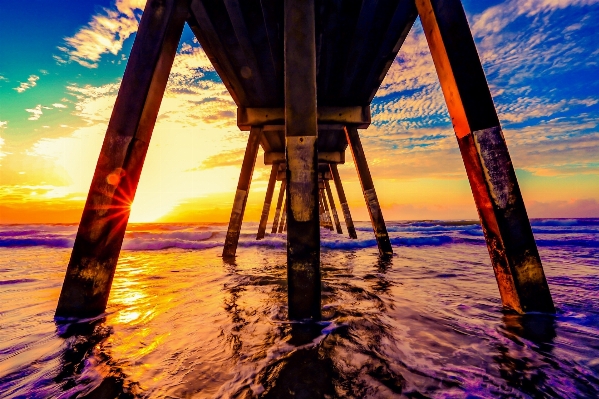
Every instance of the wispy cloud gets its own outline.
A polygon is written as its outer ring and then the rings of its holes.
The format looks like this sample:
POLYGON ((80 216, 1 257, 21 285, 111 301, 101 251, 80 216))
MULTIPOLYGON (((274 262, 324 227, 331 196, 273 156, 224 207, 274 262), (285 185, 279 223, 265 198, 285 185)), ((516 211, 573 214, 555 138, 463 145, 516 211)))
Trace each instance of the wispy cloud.
POLYGON ((67 108, 67 106, 61 103, 55 103, 51 105, 55 108, 67 108))
POLYGON ((30 120, 35 121, 39 119, 43 115, 42 106, 43 105, 39 104, 37 106, 31 109, 26 109, 27 112, 31 113, 31 116, 27 119, 30 120))
POLYGON ((140 12, 144 7, 147 0, 117 0, 112 8, 104 8, 101 13, 94 15, 89 23, 78 31, 74 36, 65 38, 65 45, 57 48, 64 53, 64 56, 55 56, 56 61, 62 64, 72 60, 87 68, 96 68, 102 55, 108 53, 116 55, 122 48, 124 41, 137 31, 139 20, 140 12))
POLYGON ((36 86, 39 79, 39 76, 35 75, 30 75, 26 82, 21 82, 19 86, 13 89, 15 90, 19 93, 21 93, 27 90, 36 86))
POLYGON ((599 3, 599 0, 528 0, 524 1, 518 0, 509 0, 497 5, 489 8, 475 18, 475 22, 473 26, 473 30, 475 34, 479 34, 483 32, 493 33, 502 31, 505 27, 517 18, 521 16, 525 16, 529 18, 545 13, 574 6, 585 6, 599 3))
POLYGON ((4 129, 7 128, 8 122, 9 121, 0 121, 0 129, 4 129))

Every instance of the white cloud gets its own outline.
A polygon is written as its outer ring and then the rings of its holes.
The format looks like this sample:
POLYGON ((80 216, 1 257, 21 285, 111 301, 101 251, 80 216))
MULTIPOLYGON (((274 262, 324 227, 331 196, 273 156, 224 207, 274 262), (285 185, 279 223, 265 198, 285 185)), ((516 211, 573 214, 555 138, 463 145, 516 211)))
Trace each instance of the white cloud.
POLYGON ((585 6, 599 3, 599 0, 510 0, 489 8, 475 18, 475 22, 473 26, 473 30, 476 36, 482 32, 493 33, 499 32, 518 17, 522 16, 531 17, 544 13, 573 6, 585 6))
POLYGON ((64 63, 71 60, 85 67, 96 68, 101 57, 104 53, 118 54, 127 38, 137 31, 138 23, 138 16, 145 6, 146 0, 117 0, 113 8, 109 9, 104 9, 101 13, 94 15, 88 25, 82 28, 72 37, 65 38, 65 45, 57 48, 66 54, 66 59, 58 56, 54 56, 58 63, 64 63))
POLYGON ((51 105, 55 108, 67 108, 67 106, 61 103, 55 103, 51 105))
POLYGON ((2 75, 0 75, 0 81, 8 81, 8 79, 2 75))
POLYGON ((4 129, 7 128, 8 122, 9 121, 0 121, 0 129, 4 129))
POLYGON ((17 92, 21 93, 27 90, 36 86, 39 79, 39 76, 35 75, 30 75, 27 81, 28 82, 21 82, 19 86, 13 89, 17 91, 17 92))
POLYGON ((32 114, 28 119, 34 121, 39 120, 43 113, 41 104, 39 104, 34 108, 30 109, 26 109, 26 111, 32 114))

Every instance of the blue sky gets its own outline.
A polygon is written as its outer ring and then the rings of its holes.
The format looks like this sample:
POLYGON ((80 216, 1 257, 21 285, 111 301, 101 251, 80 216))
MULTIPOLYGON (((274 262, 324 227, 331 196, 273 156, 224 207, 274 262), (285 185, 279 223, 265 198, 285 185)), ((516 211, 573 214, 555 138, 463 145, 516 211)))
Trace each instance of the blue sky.
MULTIPOLYGON (((0 1, 0 222, 29 221, 77 221, 132 42, 144 0, 58 2, 43 0, 22 2, 0 1)), ((598 26, 599 0, 471 1, 463 1, 531 216, 538 217, 599 216, 599 80, 597 76, 599 56, 598 26)), ((419 20, 417 21, 373 102, 373 126, 361 133, 386 219, 441 218, 476 218, 476 213, 442 95, 419 20)), ((227 219, 246 137, 235 125, 233 104, 189 29, 185 28, 133 210, 132 220, 188 220, 227 219)), ((367 219, 353 165, 349 162, 340 169, 358 219, 367 219)), ((268 169, 258 164, 248 210, 249 219, 259 216, 268 169)))

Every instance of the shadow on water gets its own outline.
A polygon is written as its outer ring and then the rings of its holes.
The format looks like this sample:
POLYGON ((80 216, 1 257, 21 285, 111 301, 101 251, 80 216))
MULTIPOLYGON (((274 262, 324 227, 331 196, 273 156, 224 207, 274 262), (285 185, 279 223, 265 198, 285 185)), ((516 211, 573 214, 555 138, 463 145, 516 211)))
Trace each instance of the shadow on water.
POLYGON ((502 318, 502 324, 499 330, 502 335, 510 340, 514 345, 506 345, 499 342, 496 347, 498 354, 493 357, 499 368, 499 375, 511 387, 534 397, 560 397, 560 393, 553 390, 552 383, 546 372, 547 367, 560 367, 551 361, 556 335, 556 316, 549 314, 528 314, 524 315, 505 312, 502 318), (534 355, 527 355, 527 351, 532 351, 534 355))
POLYGON ((113 333, 113 329, 105 324, 105 318, 92 321, 83 321, 64 324, 57 322, 57 333, 59 337, 65 340, 65 348, 60 358, 60 367, 58 373, 54 378, 54 382, 61 387, 68 397, 87 398, 91 399, 100 398, 121 398, 126 399, 138 397, 140 390, 139 383, 130 381, 119 364, 111 357, 109 339, 113 333), (97 370, 102 370, 101 383, 94 383, 94 376, 86 376, 84 371, 88 362, 92 362, 97 370), (81 387, 91 387, 95 387, 82 392, 81 387))
MULTIPOLYGON (((372 269, 375 273, 360 277, 355 276, 352 269, 352 257, 348 256, 344 259, 336 258, 334 262, 323 262, 323 288, 326 321, 318 323, 284 323, 272 332, 276 337, 268 335, 263 346, 272 346, 274 340, 284 343, 289 347, 283 354, 272 359, 257 371, 252 386, 246 386, 235 393, 232 397, 245 398, 255 397, 266 398, 319 398, 376 396, 381 397, 401 394, 406 381, 393 364, 393 359, 388 358, 378 349, 382 342, 390 340, 389 325, 382 321, 381 316, 385 314, 386 304, 378 295, 388 292, 391 282, 386 279, 385 272, 392 267, 393 258, 378 258, 372 269), (328 319, 326 310, 329 305, 333 308, 331 319, 328 319)), ((233 320, 238 320, 240 298, 237 290, 229 289, 229 299, 237 305, 227 307, 233 320)), ((275 289, 271 293, 271 299, 281 302, 286 297, 275 289)))

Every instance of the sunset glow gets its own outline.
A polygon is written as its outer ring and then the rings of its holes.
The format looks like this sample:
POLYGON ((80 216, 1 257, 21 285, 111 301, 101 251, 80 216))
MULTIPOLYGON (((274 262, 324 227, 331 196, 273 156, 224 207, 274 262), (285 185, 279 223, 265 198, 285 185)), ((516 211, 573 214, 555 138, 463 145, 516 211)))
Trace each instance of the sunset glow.
MULTIPOLYGON (((13 5, 0 15, 0 36, 12 39, 0 43, 0 223, 78 222, 141 13, 145 1, 109 0, 102 2, 81 4, 70 10, 65 6, 40 4, 36 14, 46 25, 60 20, 60 28, 45 30, 38 44, 39 31, 31 27, 22 29, 26 6, 13 5)), ((537 1, 524 3, 514 0, 503 1, 464 2, 531 217, 599 217, 599 115, 598 82, 593 76, 599 51, 593 32, 599 9, 594 1, 537 1)), ((131 212, 131 222, 227 221, 247 136, 236 127, 234 102, 190 30, 186 28, 177 54, 131 212)), ((476 218, 476 212, 457 145, 422 29, 418 20, 386 77, 372 105, 373 125, 361 134, 385 217, 390 220, 429 218, 476 218)), ((350 207, 359 221, 368 219, 354 165, 350 161, 339 168, 345 183, 350 207)), ((245 220, 258 220, 269 170, 259 153, 245 220)))

